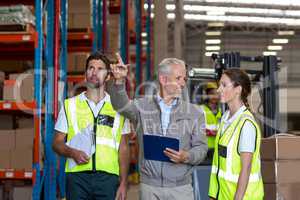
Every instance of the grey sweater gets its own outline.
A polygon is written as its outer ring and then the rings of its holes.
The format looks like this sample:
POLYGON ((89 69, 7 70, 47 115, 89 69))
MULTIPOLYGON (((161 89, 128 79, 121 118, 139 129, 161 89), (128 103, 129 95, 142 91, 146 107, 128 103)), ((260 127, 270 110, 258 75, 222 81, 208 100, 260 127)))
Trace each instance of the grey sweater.
POLYGON ((114 108, 116 110, 121 114, 130 119, 135 125, 139 141, 139 160, 141 176, 141 182, 149 185, 163 187, 172 187, 190 184, 192 180, 191 175, 194 165, 198 165, 206 157, 207 149, 207 141, 204 129, 205 125, 203 113, 199 111, 198 107, 185 101, 178 99, 177 103, 172 109, 170 119, 170 123, 167 129, 166 136, 176 138, 178 138, 180 142, 180 148, 189 152, 189 160, 183 164, 177 164, 173 163, 149 160, 144 159, 143 146, 143 134, 148 134, 163 135, 161 123, 161 113, 160 108, 154 95, 133 100, 129 100, 125 89, 125 85, 116 85, 111 82, 109 82, 107 86, 107 90, 111 97, 111 101, 114 108))

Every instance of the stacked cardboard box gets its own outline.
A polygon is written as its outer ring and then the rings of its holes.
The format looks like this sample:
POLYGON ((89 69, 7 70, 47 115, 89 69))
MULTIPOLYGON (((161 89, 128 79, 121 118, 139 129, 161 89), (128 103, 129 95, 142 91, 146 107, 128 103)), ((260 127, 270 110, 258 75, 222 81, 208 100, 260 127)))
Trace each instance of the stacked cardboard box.
POLYGON ((33 90, 34 82, 34 77, 32 73, 19 73, 17 74, 11 74, 9 75, 9 79, 4 81, 3 98, 3 100, 8 101, 14 101, 21 102, 32 101, 34 97, 34 88, 33 90))
POLYGON ((82 76, 85 71, 86 60, 89 55, 90 54, 84 53, 69 53, 68 56, 68 72, 79 72, 83 73, 81 74, 82 76))
POLYGON ((33 148, 34 128, 21 128, 16 130, 10 129, 12 130, 0 130, 0 169, 6 169, 27 170, 32 170, 33 154, 33 148))
POLYGON ((91 27, 91 5, 90 1, 74 0, 69 0, 68 19, 68 24, 69 28, 87 28, 91 27))
POLYGON ((32 169, 33 153, 33 147, 34 129, 30 128, 19 128, 21 129, 16 129, 16 133, 15 131, 16 137, 16 145, 15 149, 12 150, 11 157, 11 168, 16 169, 21 169, 30 170, 32 169))
POLYGON ((0 116, 0 130, 6 130, 13 129, 14 127, 14 117, 13 115, 1 113, 0 116))
POLYGON ((265 193, 265 200, 282 200, 280 199, 291 200, 298 199, 300 192, 300 175, 299 171, 300 167, 300 137, 286 134, 281 134, 268 138, 262 139, 261 153, 262 159, 262 174, 264 183, 265 193))
POLYGON ((118 52, 119 50, 119 33, 120 15, 118 14, 114 14, 109 16, 109 48, 111 52, 118 52))
POLYGON ((3 90, 5 78, 5 73, 1 71, 0 72, 0 99, 3 99, 3 90))
POLYGON ((13 199, 16 200, 32 200, 32 187, 30 186, 17 186, 19 187, 14 187, 13 190, 13 199))
POLYGON ((11 152, 14 148, 15 150, 15 131, 13 130, 0 130, 0 168, 3 169, 7 169, 11 167, 10 162, 11 164, 11 158, 10 160, 11 152))

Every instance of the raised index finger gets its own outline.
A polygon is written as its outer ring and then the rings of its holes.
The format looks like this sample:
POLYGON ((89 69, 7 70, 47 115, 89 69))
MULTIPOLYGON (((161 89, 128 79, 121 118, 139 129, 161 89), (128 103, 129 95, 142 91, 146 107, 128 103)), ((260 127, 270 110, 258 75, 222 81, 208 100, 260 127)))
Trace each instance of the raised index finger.
POLYGON ((118 61, 119 66, 120 65, 124 65, 124 63, 119 53, 116 53, 116 54, 118 61))

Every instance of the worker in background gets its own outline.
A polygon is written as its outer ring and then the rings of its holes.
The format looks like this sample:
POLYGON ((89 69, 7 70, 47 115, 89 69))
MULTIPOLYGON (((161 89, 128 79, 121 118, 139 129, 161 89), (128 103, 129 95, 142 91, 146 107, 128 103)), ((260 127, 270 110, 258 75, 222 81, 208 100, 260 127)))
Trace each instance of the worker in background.
POLYGON ((251 83, 247 74, 243 71, 239 69, 228 69, 223 74, 219 83, 218 91, 220 95, 220 101, 227 104, 229 109, 224 114, 216 137, 213 161, 210 179, 209 194, 210 198, 224 200, 222 199, 243 200, 262 200, 264 195, 262 176, 261 178, 260 159, 261 131, 254 117, 249 108, 247 98, 251 91, 251 83))
POLYGON ((208 82, 206 85, 205 90, 207 97, 202 105, 200 106, 204 114, 205 118, 205 124, 207 140, 207 144, 209 149, 208 153, 208 157, 212 158, 214 145, 215 141, 215 136, 216 136, 219 125, 222 115, 221 107, 219 101, 219 96, 217 92, 217 83, 215 82, 208 82))
POLYGON ((158 65, 158 77, 159 87, 155 93, 132 101, 129 100, 125 89, 125 80, 128 72, 127 65, 125 65, 119 55, 117 54, 119 60, 118 64, 112 66, 113 75, 115 79, 113 83, 109 84, 108 90, 111 96, 112 103, 113 107, 126 117, 128 117, 136 125, 137 136, 139 139, 139 144, 143 146, 143 134, 172 137, 178 138, 180 142, 180 146, 178 151, 168 148, 164 149, 164 154, 169 157, 171 162, 165 162, 157 160, 149 160, 144 158, 143 152, 143 148, 140 148, 140 157, 139 157, 141 181, 140 188, 140 199, 147 200, 157 199, 164 200, 170 199, 175 200, 194 200, 191 172, 193 171, 193 166, 198 165, 205 158, 207 151, 206 137, 204 131, 204 117, 197 107, 183 100, 181 95, 186 84, 186 70, 184 61, 174 58, 166 58, 158 65))
POLYGON ((126 200, 127 179, 129 156, 129 149, 127 141, 126 134, 130 132, 129 122, 124 117, 114 110, 111 104, 109 95, 105 91, 106 80, 108 80, 110 71, 110 62, 106 55, 97 52, 92 54, 87 58, 85 75, 87 86, 87 90, 81 94, 65 100, 58 117, 55 127, 56 132, 53 143, 53 148, 55 152, 67 158, 65 169, 66 173, 66 198, 69 200, 116 200, 126 200))

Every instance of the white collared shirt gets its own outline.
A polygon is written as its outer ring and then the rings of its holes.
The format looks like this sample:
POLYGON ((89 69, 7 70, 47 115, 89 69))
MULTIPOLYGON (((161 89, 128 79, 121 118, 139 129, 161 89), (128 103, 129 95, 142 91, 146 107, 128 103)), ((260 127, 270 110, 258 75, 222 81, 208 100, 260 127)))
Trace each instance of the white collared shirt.
MULTIPOLYGON (((252 153, 255 151, 256 139, 256 129, 254 125, 250 121, 246 121, 241 130, 241 132, 238 150, 240 151, 238 152, 248 152, 252 153)), ((229 110, 225 112, 221 120, 224 124, 222 129, 221 134, 222 135, 228 126, 241 114, 247 109, 246 106, 242 105, 244 106, 240 107, 238 111, 230 118, 229 117, 229 110)))
MULTIPOLYGON (((110 104, 110 95, 105 92, 105 97, 98 102, 97 104, 91 100, 86 97, 85 92, 83 92, 79 95, 79 99, 83 101, 87 101, 89 106, 92 111, 94 116, 97 116, 100 111, 102 107, 105 102, 109 102, 110 104)), ((65 111, 64 106, 62 106, 59 113, 55 126, 55 130, 67 134, 68 130, 68 125, 65 111)), ((124 126, 122 130, 122 134, 126 134, 130 133, 130 124, 128 119, 126 117, 125 119, 124 126)))

